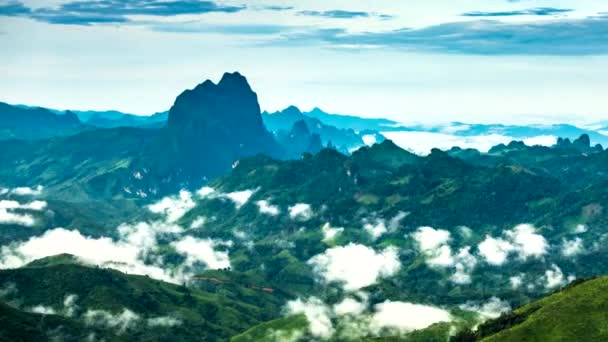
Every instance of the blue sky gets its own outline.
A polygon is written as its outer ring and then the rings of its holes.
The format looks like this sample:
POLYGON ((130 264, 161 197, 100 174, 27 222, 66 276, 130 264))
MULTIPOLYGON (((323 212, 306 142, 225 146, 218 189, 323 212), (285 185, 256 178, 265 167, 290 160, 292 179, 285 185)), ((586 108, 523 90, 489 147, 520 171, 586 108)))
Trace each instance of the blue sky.
POLYGON ((3 47, 0 59, 0 101, 68 109, 115 109, 138 114, 147 114, 168 109, 179 92, 209 78, 217 81, 224 71, 242 71, 259 95, 262 108, 273 111, 294 104, 305 110, 318 106, 328 111, 374 117, 387 117, 404 122, 442 122, 449 121, 517 123, 538 122, 589 122, 608 118, 608 5, 605 1, 465 0, 286 1, 282 0, 234 1, 162 0, 34 0, 26 1, 0 0, 0 43, 3 47))

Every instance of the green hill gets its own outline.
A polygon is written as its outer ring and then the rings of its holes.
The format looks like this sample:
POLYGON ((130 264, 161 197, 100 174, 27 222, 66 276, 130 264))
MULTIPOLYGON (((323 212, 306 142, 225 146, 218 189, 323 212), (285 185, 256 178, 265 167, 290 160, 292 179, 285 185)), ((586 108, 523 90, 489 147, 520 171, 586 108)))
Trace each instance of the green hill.
POLYGON ((80 331, 91 332, 100 331, 108 335, 116 335, 121 340, 193 340, 222 341, 266 320, 278 317, 280 308, 274 295, 241 286, 212 288, 195 284, 189 287, 173 285, 142 276, 129 275, 113 270, 85 266, 74 263, 73 257, 65 254, 33 262, 25 267, 11 270, 0 270, 1 300, 14 306, 2 305, 3 320, 20 324, 1 324, 0 336, 20 336, 30 330, 40 334, 49 335, 55 326, 63 324, 70 333, 78 335, 80 331), (43 324, 39 324, 40 316, 30 312, 40 312, 42 307, 47 314, 43 324), (112 318, 121 320, 115 323, 112 318))
POLYGON ((452 341, 485 341, 489 342, 516 341, 608 341, 608 277, 604 276, 590 280, 573 284, 562 290, 544 298, 521 307, 497 319, 488 321, 481 325, 475 333, 470 332, 461 334, 453 338, 452 341))

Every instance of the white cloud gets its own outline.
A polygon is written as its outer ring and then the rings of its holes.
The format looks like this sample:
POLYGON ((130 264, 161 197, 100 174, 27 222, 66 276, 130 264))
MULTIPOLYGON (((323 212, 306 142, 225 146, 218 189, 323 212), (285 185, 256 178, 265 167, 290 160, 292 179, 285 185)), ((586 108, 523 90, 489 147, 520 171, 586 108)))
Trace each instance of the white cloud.
POLYGON ((487 319, 497 318, 502 314, 510 311, 511 307, 507 301, 503 301, 496 297, 491 297, 487 302, 483 303, 479 303, 469 302, 465 304, 459 305, 460 309, 477 312, 482 318, 487 319))
POLYGON ((580 224, 576 226, 574 232, 576 234, 581 234, 587 232, 588 230, 587 226, 583 224, 580 224))
POLYGON ((279 214, 280 210, 277 205, 276 207, 275 205, 271 205, 269 201, 265 200, 260 200, 256 202, 256 203, 258 207, 261 214, 266 214, 271 216, 275 216, 279 214))
POLYGON ((192 229, 198 229, 202 227, 206 222, 207 221, 206 217, 202 216, 198 216, 196 219, 191 222, 190 227, 192 229))
POLYGON ((35 313, 46 315, 52 315, 56 314, 56 311, 51 307, 41 305, 37 305, 29 309, 28 311, 35 313))
POLYGON ((311 207, 309 204, 303 203, 298 203, 292 206, 288 207, 289 215, 292 219, 302 220, 300 221, 306 221, 313 217, 313 212, 311 207))
POLYGON ((78 231, 59 228, 47 231, 41 236, 33 237, 26 241, 1 247, 0 252, 0 268, 15 268, 20 267, 34 260, 63 253, 75 255, 85 263, 106 267, 111 267, 126 273, 145 275, 157 279, 175 283, 181 283, 190 277, 189 269, 198 262, 204 263, 210 268, 225 268, 230 266, 228 253, 224 251, 215 251, 214 247, 221 244, 230 246, 230 242, 211 240, 199 240, 191 237, 187 237, 176 240, 176 235, 184 232, 182 228, 174 224, 157 221, 150 223, 141 222, 131 225, 124 224, 118 227, 119 239, 115 240, 107 237, 95 238, 84 236, 78 231), (159 236, 164 236, 172 239, 177 252, 186 256, 186 260, 183 264, 170 266, 165 264, 162 257, 157 254, 159 236))
POLYGON ((374 224, 370 223, 365 223, 363 227, 365 231, 369 233, 372 238, 372 239, 376 240, 377 239, 388 231, 384 220, 380 219, 378 219, 374 224))
POLYGON ((31 227, 35 225, 36 222, 33 216, 29 214, 19 214, 11 212, 5 209, 0 209, 0 224, 12 224, 31 227))
POLYGON ((431 227, 420 227, 412 236, 417 242, 421 251, 426 252, 432 252, 439 248, 439 247, 448 243, 450 239, 450 232, 445 230, 435 229, 431 227))
MULTIPOLYGON (((418 131, 393 131, 389 132, 381 132, 386 138, 391 140, 400 147, 420 155, 428 155, 433 148, 437 148, 443 150, 448 150, 455 146, 463 148, 475 148, 482 152, 487 152, 492 147, 499 144, 507 144, 516 139, 512 137, 499 134, 492 134, 473 136, 465 136, 442 133, 438 133, 418 131)), ((524 143, 528 145, 538 145, 551 146, 555 144, 556 138, 552 136, 540 136, 524 139, 524 143)))
POLYGON ((362 135, 362 139, 365 145, 370 146, 374 145, 377 141, 376 140, 376 136, 373 134, 362 135))
POLYGON ((316 337, 326 339, 332 337, 334 330, 331 320, 331 313, 328 307, 319 299, 315 297, 312 297, 305 301, 298 299, 287 302, 287 309, 290 314, 304 314, 306 317, 309 324, 309 329, 311 334, 316 337))
POLYGON ((454 263, 455 271, 450 278, 451 281, 457 284, 471 284, 471 273, 475 267, 477 263, 477 259, 470 252, 470 247, 467 246, 460 249, 458 253, 454 258, 454 263))
POLYGON ((522 224, 504 232, 505 238, 494 238, 488 235, 478 246, 480 255, 490 264, 495 265, 502 265, 507 259, 510 253, 516 253, 520 259, 525 260, 530 257, 540 257, 547 253, 548 244, 545 238, 536 232, 536 228, 528 224, 522 224))
POLYGON ((556 264, 552 264, 551 268, 546 270, 544 278, 545 280, 545 287, 548 289, 553 289, 562 286, 575 280, 575 276, 571 275, 566 279, 562 271, 556 264))
POLYGON ((373 316, 370 324, 370 328, 376 331, 380 331, 385 328, 396 329, 402 332, 410 332, 416 330, 423 329, 433 324, 441 322, 449 322, 451 319, 450 314, 445 310, 436 307, 405 302, 386 301, 375 306, 376 311, 373 316))
POLYGON ((313 266, 315 272, 323 278, 325 282, 337 281, 343 283, 345 289, 349 291, 357 290, 364 287, 374 284, 379 278, 392 276, 399 270, 401 266, 399 261, 397 248, 389 247, 381 252, 377 252, 371 248, 363 245, 352 243, 346 246, 335 247, 328 249, 323 253, 317 255, 310 259, 308 263, 313 266))
POLYGON ((47 202, 38 200, 23 204, 12 200, 0 200, 0 224, 12 224, 24 226, 34 226, 36 223, 35 217, 27 213, 17 213, 13 211, 17 210, 42 211, 47 207, 47 202))
POLYGON ((77 301, 78 296, 74 294, 69 294, 65 296, 63 306, 64 304, 64 315, 68 317, 73 317, 78 307, 76 304, 76 299, 77 301))
POLYGON ((363 228, 369 233, 373 240, 377 239, 381 236, 388 232, 393 232, 397 230, 402 220, 409 215, 409 213, 400 211, 394 217, 389 220, 387 225, 386 219, 381 218, 377 218, 373 220, 363 219, 363 228))
POLYGON ((132 311, 127 309, 123 309, 122 313, 118 314, 111 313, 103 310, 89 310, 85 313, 84 318, 86 324, 99 326, 116 329, 119 334, 124 332, 135 325, 140 321, 141 317, 132 311))
POLYGON ((19 196, 38 196, 42 194, 44 187, 40 185, 39 185, 34 188, 26 187, 18 187, 11 190, 10 189, 10 193, 19 196))
POLYGON ((222 196, 229 199, 234 203, 236 208, 239 209, 247 202, 256 191, 257 190, 242 190, 244 191, 240 191, 223 194, 222 196))
POLYGON ((186 256, 186 264, 191 266, 197 262, 201 262, 207 265, 208 268, 213 269, 221 269, 230 267, 230 260, 227 252, 221 251, 216 251, 215 248, 218 244, 218 242, 214 240, 208 239, 201 240, 190 236, 188 236, 180 240, 172 243, 177 252, 186 256))
POLYGON ((479 253, 489 264, 496 265, 501 265, 507 260, 508 254, 515 248, 512 244, 502 239, 496 239, 490 236, 486 236, 485 240, 478 245, 479 253))
POLYGON ((324 235, 323 241, 325 242, 329 242, 333 240, 336 236, 344 231, 344 228, 340 227, 331 227, 330 223, 325 223, 322 228, 322 231, 324 235))
POLYGON ((457 284, 469 284, 471 281, 471 274, 477 263, 477 259, 470 252, 470 247, 466 246, 461 248, 455 256, 451 248, 448 243, 451 239, 450 232, 445 230, 437 229, 430 227, 421 227, 411 235, 417 243, 420 251, 427 256, 426 263, 432 267, 454 267, 455 271, 450 277, 451 281, 457 284))
POLYGON ((178 196, 170 196, 166 197, 159 201, 153 204, 148 207, 150 211, 156 213, 164 215, 169 222, 175 222, 185 215, 190 210, 195 207, 195 203, 192 199, 192 195, 189 191, 181 190, 178 196))
POLYGON ((511 286, 511 288, 515 290, 520 288, 523 283, 523 281, 524 275, 522 274, 514 276, 513 276, 509 278, 511 286))
POLYGON ((356 315, 354 316, 360 315, 366 310, 367 304, 366 300, 361 301, 350 297, 344 299, 339 303, 335 304, 333 308, 334 313, 341 316, 346 315, 356 315))
POLYGON ((126 241, 114 241, 110 238, 104 237, 97 239, 84 236, 77 231, 72 231, 61 228, 57 228, 46 232, 38 237, 33 237, 22 243, 2 247, 0 251, 0 268, 15 268, 20 267, 34 260, 63 253, 68 253, 79 257, 85 262, 96 265, 105 266, 109 265, 121 271, 135 274, 148 275, 154 278, 169 281, 178 282, 161 267, 154 265, 147 265, 139 258, 145 250, 126 241))
POLYGON ((515 246, 520 258, 525 259, 529 257, 539 257, 546 254, 548 246, 546 239, 541 235, 536 233, 536 228, 529 224, 522 224, 517 226, 512 230, 506 231, 506 236, 509 237, 515 246))
POLYGON ((572 240, 568 240, 564 239, 562 245, 562 250, 561 252, 563 256, 569 257, 574 256, 580 254, 584 252, 583 240, 581 238, 577 237, 572 240))
POLYGON ((169 327, 178 326, 182 324, 182 321, 176 318, 168 316, 160 316, 162 317, 149 318, 147 321, 148 326, 153 327, 169 327))
POLYGON ((203 187, 196 192, 197 195, 202 198, 205 198, 213 194, 215 191, 213 188, 205 186, 206 187, 203 187))

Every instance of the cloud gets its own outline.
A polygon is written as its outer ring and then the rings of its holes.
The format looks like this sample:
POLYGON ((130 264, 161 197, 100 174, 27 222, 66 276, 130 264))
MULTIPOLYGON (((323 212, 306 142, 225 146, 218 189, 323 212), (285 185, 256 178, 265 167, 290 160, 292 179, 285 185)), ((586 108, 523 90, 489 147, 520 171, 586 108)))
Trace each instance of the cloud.
POLYGON ((36 222, 33 216, 29 214, 19 214, 11 212, 5 209, 0 209, 0 225, 7 224, 11 224, 29 227, 34 226, 36 222))
POLYGON ((367 308, 367 295, 364 295, 363 301, 353 298, 349 297, 345 298, 340 302, 333 306, 333 310, 335 314, 341 316, 348 315, 352 315, 357 316, 362 314, 367 308))
POLYGON ((84 315, 84 320, 87 325, 93 325, 116 329, 118 334, 124 333, 126 330, 131 328, 139 322, 141 318, 139 315, 128 309, 124 309, 119 315, 102 310, 88 310, 84 315))
POLYGON ((19 196, 37 196, 41 195, 44 189, 44 187, 40 185, 39 185, 34 188, 26 187, 18 187, 11 190, 10 189, 10 193, 19 196))
POLYGON ((471 247, 467 246, 463 247, 454 256, 452 249, 448 243, 451 239, 450 232, 445 230, 437 229, 430 227, 420 227, 417 231, 411 234, 418 246, 421 252, 427 257, 426 262, 430 267, 452 267, 456 270, 450 277, 451 281, 457 284, 469 284, 471 281, 471 274, 477 263, 477 259, 470 252, 471 247))
POLYGON ((5 16, 18 16, 25 15, 29 14, 32 11, 22 3, 17 1, 11 1, 7 3, 0 5, 0 15, 5 16))
POLYGON ((178 326, 182 324, 182 321, 176 318, 168 316, 160 316, 162 317, 149 318, 147 321, 148 326, 153 327, 171 327, 178 326))
POLYGON ((427 252, 431 252, 448 243, 450 239, 450 232, 445 230, 437 229, 430 227, 421 227, 415 232, 411 235, 418 244, 421 251, 427 252))
POLYGON ((556 20, 519 22, 504 22, 496 20, 479 20, 444 23, 421 28, 402 28, 388 31, 364 32, 350 32, 345 29, 319 29, 301 34, 285 35, 280 44, 291 42, 302 44, 316 41, 335 48, 345 47, 351 50, 355 48, 390 48, 408 52, 422 52, 487 55, 603 55, 608 53, 608 43, 604 37, 608 32, 608 17, 604 16, 582 18, 572 18, 556 20))
POLYGON ((345 290, 352 291, 374 284, 380 278, 389 277, 398 272, 401 266, 398 256, 398 250, 394 247, 389 247, 380 252, 376 252, 373 248, 358 244, 350 243, 350 245, 331 248, 322 253, 315 256, 308 261, 318 275, 322 277, 325 282, 332 282, 336 281, 342 283, 345 290))
POLYGON ((233 6, 221 5, 212 1, 188 0, 171 0, 167 1, 151 0, 80 0, 62 3, 57 7, 43 7, 34 9, 27 7, 21 2, 16 1, 0 7, 0 15, 11 16, 21 16, 52 24, 85 25, 104 23, 123 23, 131 21, 130 16, 146 16, 167 17, 179 15, 192 15, 219 12, 224 13, 234 13, 243 10, 245 6, 233 6))
POLYGON ((186 256, 186 264, 191 266, 198 262, 205 263, 209 269, 221 269, 230 267, 230 260, 227 252, 217 251, 215 249, 221 242, 209 239, 200 240, 190 236, 188 236, 180 240, 172 243, 177 252, 186 256))
POLYGON ((181 190, 178 196, 170 196, 166 197, 159 201, 147 207, 149 210, 154 213, 160 214, 165 216, 168 222, 174 222, 178 220, 182 217, 196 205, 192 199, 192 195, 189 191, 181 190))
POLYGON ((31 227, 36 224, 35 218, 31 214, 25 213, 19 213, 14 211, 43 211, 47 206, 47 202, 38 200, 23 204, 12 200, 0 200, 0 224, 12 224, 31 227))
POLYGON ((569 257, 574 256, 580 254, 584 252, 583 240, 581 238, 577 237, 572 240, 568 240, 564 239, 562 245, 562 250, 561 252, 563 256, 569 257))
POLYGON ((571 12, 574 10, 568 9, 549 7, 537 7, 535 8, 525 9, 521 10, 505 11, 488 12, 480 11, 474 11, 463 13, 462 16, 471 17, 495 17, 518 16, 526 15, 541 16, 549 16, 571 12))
POLYGON ((115 241, 106 237, 97 239, 84 236, 77 231, 60 228, 47 231, 41 236, 31 238, 24 242, 2 247, 0 251, 0 268, 15 268, 20 267, 34 260, 63 253, 68 253, 80 257, 84 262, 96 265, 105 266, 109 265, 121 271, 135 274, 148 275, 154 278, 167 281, 179 282, 159 265, 146 265, 139 256, 145 253, 144 243, 140 239, 141 245, 139 246, 126 241, 115 241))
POLYGON ((193 229, 198 229, 202 227, 207 222, 207 218, 203 216, 199 216, 191 222, 190 228, 193 229))
POLYGON ((365 223, 363 227, 365 231, 369 233, 373 240, 377 239, 388 231, 385 224, 385 221, 381 219, 377 219, 374 224, 370 223, 365 223))
POLYGON ((311 207, 309 204, 303 203, 298 203, 288 208, 289 214, 289 216, 293 219, 299 220, 302 221, 306 221, 313 217, 313 212, 311 207))
POLYGON ((548 248, 548 244, 545 238, 541 235, 536 233, 536 228, 528 224, 522 224, 504 232, 504 238, 494 238, 488 235, 478 246, 479 254, 485 259, 487 263, 494 265, 501 265, 505 263, 510 253, 516 253, 520 259, 525 260, 531 257, 540 257, 546 253, 548 248))
POLYGON ((300 15, 322 17, 337 19, 344 19, 363 18, 367 18, 371 16, 371 14, 367 12, 361 11, 334 10, 333 10, 327 11, 301 11, 297 13, 300 15))
POLYGON ((369 233, 373 240, 377 239, 383 235, 388 232, 393 232, 397 230, 402 220, 409 215, 409 213, 400 211, 394 217, 389 220, 388 225, 385 219, 379 218, 373 220, 363 219, 363 229, 369 233))
POLYGON ((501 239, 496 239, 490 236, 486 236, 485 240, 478 245, 479 253, 486 261, 488 263, 494 265, 502 265, 507 260, 508 254, 515 248, 512 244, 505 240, 501 239))
POLYGON ((315 297, 312 297, 304 301, 298 298, 298 299, 287 302, 287 311, 291 314, 304 314, 306 317, 309 324, 309 329, 311 334, 316 337, 326 339, 332 337, 334 330, 331 320, 331 313, 328 307, 319 299, 315 297))
POLYGON ((425 305, 415 304, 406 302, 386 301, 375 306, 376 311, 373 316, 370 325, 370 329, 378 331, 387 328, 392 329, 396 329, 404 333, 426 328, 433 324, 443 322, 450 322, 451 318, 449 312, 440 308, 425 305))
MULTIPOLYGON (((448 150, 453 147, 468 148, 473 148, 483 152, 487 152, 493 147, 500 144, 506 144, 517 139, 509 136, 498 134, 474 135, 465 136, 452 134, 417 131, 394 131, 390 132, 381 132, 385 137, 391 140, 400 147, 407 150, 420 155, 428 155, 434 147, 443 150, 448 150)), ((539 145, 546 146, 551 146, 556 143, 557 138, 553 136, 538 136, 524 139, 523 142, 529 146, 539 145)))
POLYGON ((514 276, 513 276, 509 278, 509 279, 511 286, 512 289, 515 290, 519 289, 523 283, 523 281, 524 275, 522 274, 514 276))
POLYGON ((205 186, 200 189, 196 191, 196 193, 199 197, 204 198, 206 198, 210 196, 215 193, 215 189, 205 186))
POLYGON ((257 190, 242 190, 244 191, 239 191, 227 193, 222 195, 224 197, 229 199, 234 203, 236 208, 239 209, 247 202, 256 191, 257 190))
POLYGON ((324 236, 323 241, 324 242, 328 242, 333 241, 333 240, 336 236, 344 231, 344 228, 340 227, 331 227, 330 223, 325 223, 322 227, 322 231, 324 236))
POLYGON ((279 206, 271 205, 269 201, 265 200, 261 200, 256 202, 257 205, 261 214, 266 214, 272 216, 277 216, 280 212, 279 206))
POLYGON ((471 284, 471 274, 477 263, 477 259, 470 252, 470 247, 467 246, 460 249, 459 253, 454 257, 454 262, 455 272, 451 275, 450 280, 457 284, 471 284))
POLYGON ((41 305, 37 305, 29 309, 28 311, 44 315, 52 315, 56 314, 56 311, 51 307, 41 305))
POLYGON ((78 307, 76 304, 76 299, 77 301, 78 296, 74 294, 69 294, 65 296, 63 306, 64 304, 64 307, 63 314, 68 317, 73 317, 78 307))
POLYGON ((499 317, 502 314, 511 311, 511 307, 507 301, 503 301, 496 297, 491 297, 487 302, 483 303, 468 302, 459 306, 460 309, 477 312, 483 319, 491 319, 499 317))
POLYGON ((587 226, 583 224, 580 224, 576 226, 574 232, 575 234, 579 234, 586 233, 588 231, 588 227, 587 226))
POLYGON ((552 264, 551 268, 546 270, 544 278, 545 280, 545 287, 548 289, 553 289, 562 286, 575 280, 575 276, 571 275, 566 279, 561 269, 556 265, 552 264))

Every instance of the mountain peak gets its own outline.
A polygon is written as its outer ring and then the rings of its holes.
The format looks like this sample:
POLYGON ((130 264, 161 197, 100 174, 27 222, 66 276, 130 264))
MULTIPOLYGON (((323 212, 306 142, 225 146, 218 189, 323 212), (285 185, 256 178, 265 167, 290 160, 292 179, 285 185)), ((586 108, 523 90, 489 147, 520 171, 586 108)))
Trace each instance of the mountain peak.
POLYGON ((246 77, 239 73, 240 72, 235 72, 231 73, 227 72, 228 73, 224 73, 221 79, 218 84, 218 87, 223 87, 229 89, 234 89, 232 90, 240 89, 250 91, 252 91, 250 86, 246 77))

